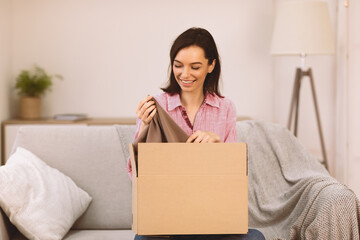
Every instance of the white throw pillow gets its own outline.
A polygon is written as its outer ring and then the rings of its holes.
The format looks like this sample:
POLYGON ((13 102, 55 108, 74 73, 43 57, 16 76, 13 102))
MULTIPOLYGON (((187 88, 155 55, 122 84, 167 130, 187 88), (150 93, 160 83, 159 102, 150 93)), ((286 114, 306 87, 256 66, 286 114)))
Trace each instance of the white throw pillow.
POLYGON ((85 191, 81 189, 69 178, 56 169, 52 168, 32 153, 24 148, 18 147, 15 153, 10 157, 5 165, 0 167, 0 206, 4 211, 11 221, 23 235, 30 239, 46 240, 59 239, 63 238, 77 219, 82 215, 89 205, 92 199, 85 191))

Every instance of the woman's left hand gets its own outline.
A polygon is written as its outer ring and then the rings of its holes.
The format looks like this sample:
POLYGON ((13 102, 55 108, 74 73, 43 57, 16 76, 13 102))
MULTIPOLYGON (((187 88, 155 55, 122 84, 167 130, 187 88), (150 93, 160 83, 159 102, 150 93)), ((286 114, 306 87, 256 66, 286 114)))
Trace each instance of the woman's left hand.
POLYGON ((186 143, 217 143, 221 142, 221 140, 219 136, 215 133, 207 131, 201 131, 199 130, 194 133, 187 139, 186 143))

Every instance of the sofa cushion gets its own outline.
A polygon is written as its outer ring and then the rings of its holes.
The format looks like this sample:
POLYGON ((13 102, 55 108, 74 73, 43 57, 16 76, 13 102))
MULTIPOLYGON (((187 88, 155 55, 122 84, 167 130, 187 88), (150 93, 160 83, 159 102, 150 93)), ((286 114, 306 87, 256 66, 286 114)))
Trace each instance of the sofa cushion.
MULTIPOLYGON (((72 230, 62 239, 65 240, 100 240, 104 239, 109 240, 133 240, 135 236, 134 232, 130 230, 72 230)), ((13 238, 10 239, 14 240, 28 240, 21 233, 17 232, 13 238)))
POLYGON ((15 153, 10 157, 5 166, 0 167, 0 206, 9 217, 12 223, 26 236, 30 239, 62 239, 69 230, 79 216, 82 215, 90 203, 91 197, 81 189, 68 177, 57 170, 50 167, 28 150, 18 147, 15 153))
POLYGON ((84 214, 75 222, 73 229, 127 229, 131 228, 132 219, 131 212, 131 183, 126 170, 126 160, 124 157, 122 145, 118 134, 114 126, 77 126, 75 125, 71 127, 67 126, 32 126, 19 128, 14 147, 21 146, 31 151, 45 161, 52 167, 57 169, 75 181, 79 187, 85 190, 93 199, 91 204, 84 214))

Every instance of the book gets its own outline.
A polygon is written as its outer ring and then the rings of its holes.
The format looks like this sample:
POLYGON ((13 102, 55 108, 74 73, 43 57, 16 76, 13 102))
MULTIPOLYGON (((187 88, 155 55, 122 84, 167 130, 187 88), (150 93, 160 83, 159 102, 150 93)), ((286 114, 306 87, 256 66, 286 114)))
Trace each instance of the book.
POLYGON ((57 120, 66 120, 70 121, 81 120, 87 119, 87 115, 85 114, 58 114, 54 116, 54 119, 57 120))

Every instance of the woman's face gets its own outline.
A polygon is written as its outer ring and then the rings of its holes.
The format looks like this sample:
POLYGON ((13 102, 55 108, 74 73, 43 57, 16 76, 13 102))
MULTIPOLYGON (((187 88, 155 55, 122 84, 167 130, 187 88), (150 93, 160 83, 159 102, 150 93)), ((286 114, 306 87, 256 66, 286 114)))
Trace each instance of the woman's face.
POLYGON ((209 65, 208 59, 205 58, 205 54, 204 50, 200 47, 196 46, 190 46, 180 50, 175 57, 173 65, 173 70, 175 78, 180 87, 182 91, 187 92, 195 92, 193 93, 203 92, 203 87, 206 76, 213 71, 215 64, 215 60, 209 65))

